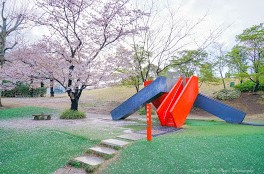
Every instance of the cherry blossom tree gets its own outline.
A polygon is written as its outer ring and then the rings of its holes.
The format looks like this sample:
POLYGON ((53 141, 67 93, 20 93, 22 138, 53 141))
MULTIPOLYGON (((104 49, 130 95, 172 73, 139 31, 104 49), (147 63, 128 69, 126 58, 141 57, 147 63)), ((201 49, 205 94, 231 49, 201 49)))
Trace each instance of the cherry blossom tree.
POLYGON ((36 84, 41 84, 41 88, 47 80, 48 79, 53 79, 49 76, 51 76, 53 70, 55 69, 51 63, 49 55, 48 45, 47 42, 40 41, 39 43, 35 44, 28 45, 26 44, 21 44, 7 56, 10 64, 8 68, 9 73, 6 73, 6 78, 14 81, 15 82, 16 82, 18 78, 20 82, 24 82, 29 83, 32 91, 36 84))
MULTIPOLYGON (((7 51, 13 49, 17 44, 18 43, 16 37, 15 39, 11 38, 14 37, 15 33, 20 30, 23 26, 25 22, 25 17, 26 9, 22 7, 18 8, 16 8, 15 2, 10 1, 6 2, 6 0, 0 0, 0 65, 2 69, 4 64, 7 60, 5 57, 7 51)), ((5 74, 1 74, 0 85, 2 85, 2 88, 5 89, 6 85, 1 83, 3 79, 4 75, 5 74)), ((1 100, 2 90, 0 90, 0 106, 2 106, 1 100)), ((4 72, 6 70, 0 70, 4 72)))
POLYGON ((90 0, 78 0, 74 1, 70 0, 58 0, 54 1, 46 0, 38 0, 36 4, 42 15, 35 15, 32 19, 36 24, 48 27, 51 34, 49 40, 52 46, 53 54, 50 58, 53 64, 59 64, 59 68, 57 68, 57 72, 53 74, 54 79, 63 86, 64 86, 71 101, 71 110, 78 110, 78 102, 83 90, 88 86, 98 84, 106 77, 113 74, 113 65, 114 49, 117 42, 122 40, 127 36, 135 33, 140 30, 145 29, 133 24, 145 15, 141 10, 133 9, 128 0, 114 0, 110 1, 90 0))

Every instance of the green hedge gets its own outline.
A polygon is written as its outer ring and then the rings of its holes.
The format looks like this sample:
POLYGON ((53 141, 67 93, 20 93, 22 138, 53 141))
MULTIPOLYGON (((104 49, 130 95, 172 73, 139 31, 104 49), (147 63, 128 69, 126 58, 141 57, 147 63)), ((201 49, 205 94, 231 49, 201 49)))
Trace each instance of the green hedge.
MULTIPOLYGON (((249 81, 246 81, 241 84, 235 85, 235 88, 241 91, 242 92, 248 92, 253 91, 255 84, 254 82, 247 80, 249 81)), ((264 91, 264 82, 260 82, 258 89, 260 91, 264 91)))
MULTIPOLYGON (((15 97, 19 96, 24 97, 31 97, 31 93, 30 88, 28 84, 18 84, 16 87, 10 90, 8 90, 2 91, 2 96, 5 97, 15 97)), ((48 88, 42 87, 34 89, 33 90, 33 94, 32 92, 33 97, 38 97, 42 96, 41 97, 45 96, 47 89, 48 88)))

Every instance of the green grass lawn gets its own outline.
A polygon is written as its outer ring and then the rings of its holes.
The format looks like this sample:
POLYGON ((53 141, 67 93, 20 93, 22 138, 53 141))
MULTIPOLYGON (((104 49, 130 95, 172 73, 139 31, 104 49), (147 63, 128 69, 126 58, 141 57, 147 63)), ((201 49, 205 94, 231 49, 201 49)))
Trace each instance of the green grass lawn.
POLYGON ((72 158, 82 154, 86 150, 98 142, 94 141, 81 137, 53 130, 40 130, 42 129, 34 130, 10 130, 0 129, 0 174, 45 174, 52 173, 59 168, 65 165, 68 160, 72 158))
POLYGON ((40 114, 42 113, 47 114, 51 114, 56 112, 56 110, 47 108, 37 107, 33 107, 30 106, 26 107, 22 107, 12 108, 8 109, 0 110, 0 120, 16 118, 32 117, 32 114, 40 114))
POLYGON ((264 127, 256 127, 252 126, 228 124, 223 122, 209 121, 188 120, 186 124, 187 128, 182 131, 154 138, 152 142, 148 142, 144 140, 138 141, 131 145, 122 152, 119 159, 108 166, 102 173, 144 173, 148 174, 155 173, 164 173, 168 174, 181 173, 233 173, 264 173, 264 127))
MULTIPOLYGON (((76 157, 80 155, 85 151, 95 144, 99 143, 99 140, 92 140, 87 137, 74 134, 68 133, 62 130, 44 129, 14 129, 0 128, 0 174, 45 174, 52 173, 59 168, 65 165, 69 159, 76 157)), ((18 108, 13 108, 0 111, 0 120, 20 118, 29 117, 33 114, 44 112, 45 113, 56 113, 56 110, 49 109, 45 108, 31 107, 22 107, 18 108)))
MULTIPOLYGON (((119 158, 102 171, 102 173, 137 173, 166 173, 230 173, 264 173, 264 127, 260 127, 243 125, 228 124, 224 122, 215 121, 187 120, 185 130, 153 138, 153 142, 148 142, 144 140, 137 141, 122 151, 119 158)), ((37 128, 31 129, 14 129, 0 128, 0 174, 17 174, 34 173, 43 174, 52 173, 59 168, 65 165, 68 160, 78 156, 95 144, 99 143, 98 134, 102 134, 108 138, 113 138, 113 132, 106 133, 101 131, 97 131, 96 136, 91 136, 89 131, 96 131, 85 127, 70 131, 66 128, 42 129, 37 128)), ((0 121, 2 120, 29 117, 34 113, 44 112, 45 113, 57 113, 57 111, 44 108, 28 107, 22 107, 3 110, 0 111, 0 121)), ((126 128, 136 129, 141 129, 144 121, 138 121, 138 125, 126 126, 126 128)), ((153 125, 159 124, 156 116, 153 120, 153 125)))

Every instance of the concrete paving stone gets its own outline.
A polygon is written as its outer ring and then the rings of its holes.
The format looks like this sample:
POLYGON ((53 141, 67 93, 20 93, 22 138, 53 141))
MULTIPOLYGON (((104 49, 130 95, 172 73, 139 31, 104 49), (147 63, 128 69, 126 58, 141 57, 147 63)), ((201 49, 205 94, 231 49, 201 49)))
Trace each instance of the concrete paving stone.
POLYGON ((107 140, 103 140, 102 143, 106 145, 119 147, 123 147, 129 144, 130 143, 125 141, 114 139, 105 139, 107 140))
POLYGON ((128 133, 130 134, 126 134, 118 136, 118 138, 126 139, 135 141, 141 139, 142 139, 146 137, 146 135, 134 133, 128 133))
POLYGON ((117 151, 111 148, 98 146, 96 146, 89 149, 92 151, 93 151, 97 153, 109 155, 115 154, 117 151))
POLYGON ((94 166, 98 165, 104 162, 104 159, 100 157, 92 156, 83 156, 75 158, 75 160, 89 165, 94 166))
MULTIPOLYGON (((161 134, 163 134, 168 133, 166 131, 156 130, 152 130, 152 134, 153 136, 161 134)), ((145 136, 146 138, 146 130, 142 130, 142 131, 137 132, 145 136)))

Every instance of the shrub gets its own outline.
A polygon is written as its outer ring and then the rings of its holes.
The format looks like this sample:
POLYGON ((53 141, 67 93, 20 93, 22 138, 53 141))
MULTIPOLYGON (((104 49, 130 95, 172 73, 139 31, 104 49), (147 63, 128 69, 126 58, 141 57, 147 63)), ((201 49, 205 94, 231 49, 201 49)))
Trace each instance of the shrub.
MULTIPOLYGON (((248 92, 253 91, 255 83, 251 81, 246 81, 241 84, 236 85, 235 88, 241 91, 242 92, 248 92)), ((258 91, 264 91, 264 82, 260 82, 258 89, 258 91)))
POLYGON ((84 112, 78 111, 68 109, 66 110, 61 114, 60 118, 63 119, 81 119, 86 117, 86 114, 84 112))
POLYGON ((261 82, 259 86, 259 90, 262 91, 264 91, 264 82, 261 82))
POLYGON ((212 94, 214 95, 213 97, 220 100, 232 100, 240 97, 241 93, 239 90, 228 90, 225 89, 218 91, 212 94))
MULTIPOLYGON (((18 83, 17 83, 16 87, 10 90, 6 90, 2 92, 2 96, 7 97, 16 97, 17 95, 25 97, 29 97, 31 96, 30 91, 30 86, 28 84, 18 83)), ((38 97, 41 96, 41 97, 45 96, 47 89, 48 88, 42 87, 38 88, 33 89, 33 95, 34 97, 38 97)))
POLYGON ((39 97, 44 97, 47 91, 47 88, 43 87, 39 87, 41 88, 37 88, 33 90, 33 96, 37 97, 41 96, 39 97))
POLYGON ((235 84, 235 88, 241 91, 242 92, 246 92, 253 91, 255 83, 254 85, 254 82, 250 81, 246 81, 240 84, 236 85, 235 84))

